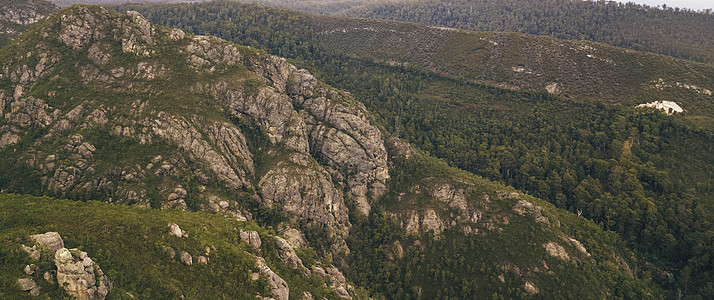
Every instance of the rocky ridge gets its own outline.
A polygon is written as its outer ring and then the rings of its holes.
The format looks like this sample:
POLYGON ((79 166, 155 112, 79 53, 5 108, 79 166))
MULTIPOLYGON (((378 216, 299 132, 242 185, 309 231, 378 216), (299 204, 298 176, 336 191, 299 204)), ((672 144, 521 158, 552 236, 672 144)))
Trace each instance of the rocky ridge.
MULTIPOLYGON (((136 11, 122 15, 97 7, 75 6, 52 16, 43 25, 46 30, 23 37, 14 47, 32 46, 34 50, 16 58, 7 51, 3 56, 0 95, 0 150, 12 151, 17 163, 41 173, 41 187, 62 196, 103 195, 111 202, 167 209, 201 209, 227 215, 242 221, 252 218, 245 201, 257 202, 268 208, 278 205, 288 214, 325 228, 335 255, 349 252, 344 240, 350 228, 348 203, 353 203, 359 213, 369 215, 371 203, 385 193, 388 177, 387 154, 381 132, 372 125, 367 110, 344 93, 321 84, 310 74, 289 64, 285 60, 236 46, 217 38, 188 35, 179 30, 153 26, 136 11), (145 92, 164 89, 155 86, 162 83, 181 80, 187 76, 198 79, 175 94, 146 96, 145 92), (84 91, 97 91, 99 96, 108 92, 122 97, 94 100, 73 96, 84 91), (69 84, 72 77, 81 80, 82 85, 69 90, 46 88, 47 84, 58 87, 69 84), (246 136, 254 132, 266 136, 270 142, 258 146, 246 136), (182 109, 164 105, 163 96, 183 103, 182 109), (255 161, 256 151, 265 151, 271 162, 255 161), (135 150, 111 147, 118 140, 123 140, 135 150), (125 160, 115 154, 129 151, 141 154, 125 160), (69 53, 83 57, 68 68, 69 53), (182 58, 178 61, 164 58, 167 50, 182 58), (28 135, 31 128, 42 132, 38 138, 28 135), (18 148, 22 141, 30 140, 29 146, 18 148), (208 111, 209 117, 196 111, 208 111), (72 50, 59 51, 62 46, 72 50), (246 195, 237 200, 236 194, 246 195), (197 104, 196 99, 207 99, 197 104)), ((302 265, 292 251, 288 266, 302 265)), ((343 283, 340 287, 342 296, 349 296, 343 283)), ((72 264, 69 259, 61 258, 63 264, 72 264)))
POLYGON ((4 46, 6 41, 14 38, 25 30, 28 26, 37 22, 44 18, 58 9, 55 5, 47 1, 41 0, 14 0, 0 3, 0 46, 4 46))
MULTIPOLYGON (((144 181, 151 176, 183 177, 197 174, 202 187, 213 181, 231 189, 252 192, 254 198, 268 206, 277 203, 290 212, 319 223, 349 228, 345 199, 356 201, 358 210, 368 215, 371 202, 384 193, 388 177, 386 152, 380 131, 371 125, 366 110, 343 93, 321 85, 306 70, 299 70, 282 59, 262 54, 245 57, 236 47, 216 38, 186 35, 182 31, 155 27, 135 11, 119 17, 101 8, 77 7, 50 20, 48 26, 56 28, 56 32, 42 34, 49 40, 38 44, 38 50, 4 64, 1 79, 11 86, 0 91, 0 112, 6 122, 0 129, 0 147, 11 147, 22 139, 22 132, 32 126, 43 128, 47 133, 35 142, 20 161, 43 172, 44 187, 59 194, 84 193, 112 190, 111 201, 151 206, 144 181), (218 109, 227 112, 225 121, 211 120, 198 115, 188 115, 157 109, 152 98, 92 107, 91 103, 76 100, 51 105, 47 101, 59 97, 55 90, 41 95, 34 92, 40 82, 57 81, 57 65, 63 61, 63 55, 53 48, 56 41, 86 55, 90 60, 78 66, 83 82, 89 86, 103 87, 128 81, 137 76, 149 82, 154 79, 170 80, 178 70, 155 57, 157 49, 169 43, 183 44, 178 51, 185 57, 186 64, 198 75, 225 73, 209 83, 195 83, 188 92, 215 99, 218 109), (146 166, 130 165, 113 170, 102 171, 94 157, 97 147, 85 138, 87 130, 109 131, 110 136, 130 138, 141 146, 164 142, 186 154, 172 157, 160 152, 154 153, 146 166), (244 118, 253 123, 270 138, 272 148, 282 148, 290 153, 257 178, 253 152, 243 132, 226 117, 244 118), (246 82, 229 75, 229 68, 245 68, 255 70, 250 79, 259 80, 256 92, 250 91, 246 82), (109 68, 114 58, 130 54, 134 67, 109 68), (186 158, 199 163, 200 167, 189 173, 186 158), (111 49, 110 42, 121 43, 121 49, 111 49), (59 146, 61 151, 46 149, 59 146)), ((184 198, 196 196, 205 199, 212 197, 210 192, 188 191, 177 184, 163 188, 159 207, 187 208, 184 198)), ((125 86, 112 89, 123 94, 140 91, 125 86)), ((221 210, 237 210, 231 203, 221 210)))

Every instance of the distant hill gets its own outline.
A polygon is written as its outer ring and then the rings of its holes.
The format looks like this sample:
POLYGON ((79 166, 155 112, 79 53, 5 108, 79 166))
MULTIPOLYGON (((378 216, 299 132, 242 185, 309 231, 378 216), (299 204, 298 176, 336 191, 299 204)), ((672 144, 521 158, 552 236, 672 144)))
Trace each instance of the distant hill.
POLYGON ((445 0, 405 1, 344 0, 334 1, 321 0, 301 1, 271 0, 246 0, 240 2, 254 2, 315 13, 343 15, 352 17, 381 19, 416 22, 433 25, 481 31, 516 32, 548 36, 564 39, 589 40, 641 51, 647 51, 702 62, 714 62, 714 15, 711 10, 695 12, 691 10, 669 7, 653 7, 631 3, 624 4, 615 1, 527 0, 514 1, 492 0, 445 0))
POLYGON ((51 13, 57 10, 56 6, 50 2, 43 0, 0 0, 0 47, 4 46, 21 33, 30 25, 37 22, 51 13))

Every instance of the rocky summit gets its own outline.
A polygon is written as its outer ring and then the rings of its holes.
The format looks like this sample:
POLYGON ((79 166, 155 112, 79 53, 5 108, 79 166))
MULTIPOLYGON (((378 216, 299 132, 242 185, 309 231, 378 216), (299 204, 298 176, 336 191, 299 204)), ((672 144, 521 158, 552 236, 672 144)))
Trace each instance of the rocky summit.
MULTIPOLYGON (((62 293, 79 298, 129 297, 228 298, 273 297, 277 299, 325 297, 343 299, 385 296, 382 291, 402 291, 438 299, 446 281, 471 287, 465 294, 541 295, 546 298, 597 294, 598 299, 617 292, 610 282, 625 282, 634 295, 653 295, 648 281, 629 272, 639 264, 633 253, 621 247, 622 241, 603 232, 599 227, 536 198, 454 168, 385 133, 364 106, 348 92, 333 88, 279 57, 214 37, 188 34, 179 29, 155 26, 136 11, 121 13, 94 6, 74 6, 55 13, 0 51, 0 162, 10 176, 0 175, 0 209, 8 212, 8 220, 20 220, 28 209, 49 217, 37 219, 38 227, 58 228, 57 232, 28 236, 21 222, 7 223, 9 242, 32 261, 44 262, 49 248, 62 289, 33 284, 40 279, 12 277, 22 293, 62 293), (77 200, 22 199, 4 193, 17 191, 77 200), (373 290, 357 283, 368 281, 388 281, 394 284, 373 290), (584 282, 564 294, 560 283, 584 282), (91 260, 85 251, 78 244, 96 251, 91 260), (35 240, 32 248, 17 242, 35 240), (101 205, 89 200, 109 202, 101 205)), ((25 266, 6 266, 12 273, 25 266)))

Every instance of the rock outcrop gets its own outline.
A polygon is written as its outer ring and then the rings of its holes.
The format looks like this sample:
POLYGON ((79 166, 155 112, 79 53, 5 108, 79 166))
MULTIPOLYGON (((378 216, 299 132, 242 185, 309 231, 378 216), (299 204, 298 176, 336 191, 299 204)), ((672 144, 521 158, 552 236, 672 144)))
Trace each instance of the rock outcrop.
POLYGON ((253 231, 241 231, 240 233, 240 237, 242 241, 250 245, 253 250, 256 251, 260 250, 260 248, 262 244, 262 242, 258 233, 259 232, 253 231))
MULTIPOLYGON (((100 268, 86 253, 75 248, 67 249, 61 236, 56 232, 49 232, 33 235, 29 237, 34 243, 32 247, 22 245, 22 249, 26 252, 31 259, 36 260, 40 259, 42 251, 47 251, 53 258, 55 269, 44 269, 35 264, 26 265, 24 271, 26 275, 41 274, 46 281, 52 281, 52 273, 56 274, 57 282, 66 292, 70 296, 80 299, 104 299, 112 288, 112 284, 100 268)), ((23 291, 27 291, 33 296, 38 296, 41 292, 39 287, 32 278, 20 278, 18 283, 23 291)))
POLYGON ((261 257, 257 257, 256 260, 260 276, 264 277, 267 281, 272 293, 277 300, 289 300, 289 288, 286 282, 279 276, 270 269, 266 264, 265 260, 261 257))
POLYGON ((112 285, 99 267, 87 255, 87 253, 76 249, 72 249, 60 248, 55 254, 55 264, 57 268, 57 281, 60 286, 64 288, 68 295, 81 299, 104 299, 111 289, 112 285))

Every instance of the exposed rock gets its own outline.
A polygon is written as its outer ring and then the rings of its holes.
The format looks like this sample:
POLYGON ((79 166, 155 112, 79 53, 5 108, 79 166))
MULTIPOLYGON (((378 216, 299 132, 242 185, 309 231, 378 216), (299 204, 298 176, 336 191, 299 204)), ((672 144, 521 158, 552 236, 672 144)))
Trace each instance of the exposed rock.
POLYGON ((466 211, 468 207, 466 201, 465 195, 463 190, 454 188, 451 184, 442 184, 432 188, 432 195, 435 199, 461 211, 466 211))
POLYGON ((108 10, 99 7, 95 13, 88 8, 83 6, 78 8, 78 13, 61 15, 61 27, 58 39, 67 45, 77 49, 85 46, 91 42, 101 38, 103 29, 106 24, 109 17, 108 10))
POLYGON ((549 219, 542 215, 542 209, 540 206, 536 206, 529 202, 524 200, 520 200, 514 205, 513 210, 520 215, 529 215, 533 217, 537 222, 541 223, 550 224, 549 219))
POLYGON ((543 245, 543 246, 549 255, 559 258, 563 260, 568 261, 570 258, 565 248, 562 246, 554 242, 550 242, 543 245))
POLYGON ((539 292, 539 289, 531 282, 530 281, 526 281, 524 285, 525 292, 531 295, 540 293, 539 292))
POLYGON ((348 220, 347 208, 344 202, 341 191, 335 187, 329 173, 323 170, 310 156, 294 153, 285 162, 281 162, 265 174, 259 183, 259 187, 263 202, 269 207, 273 203, 280 203, 285 210, 309 220, 314 220, 327 225, 338 223, 346 224, 348 220))
POLYGON ((36 272, 35 271, 34 269, 36 268, 34 264, 32 266, 27 264, 23 271, 27 275, 32 275, 36 272))
POLYGON ((0 137, 0 148, 5 147, 5 146, 15 144, 19 142, 20 138, 19 136, 15 134, 10 132, 6 132, 5 134, 0 137))
POLYGON ((198 256, 197 259, 197 264, 202 264, 206 265, 208 264, 208 260, 207 257, 203 256, 198 256))
POLYGON ((342 272, 333 266, 329 266, 324 269, 318 266, 312 266, 312 273, 317 275, 323 279, 328 287, 330 287, 337 296, 341 299, 352 299, 352 298, 347 291, 347 287, 346 280, 342 272))
POLYGON ((254 231, 242 231, 241 229, 240 233, 240 237, 242 241, 248 244, 256 251, 260 249, 261 245, 261 240, 259 235, 258 232, 254 231))
POLYGON ((54 254, 58 250, 64 247, 64 242, 58 232, 46 232, 48 233, 32 235, 29 237, 36 242, 39 247, 46 247, 50 252, 54 254))
POLYGON ((40 291, 40 289, 37 285, 32 278, 21 278, 17 280, 19 286, 22 291, 26 291, 29 292, 31 296, 38 296, 40 291))
POLYGON ((137 55, 148 57, 154 52, 150 49, 154 44, 154 38, 155 30, 151 23, 146 20, 142 15, 135 11, 128 11, 126 14, 128 18, 121 21, 119 21, 123 30, 121 38, 122 44, 122 51, 125 53, 133 53, 137 55))
POLYGON ((204 139, 202 134, 190 123, 182 118, 161 112, 151 125, 154 133, 171 141, 191 154, 196 159, 202 162, 204 166, 215 173, 218 179, 223 181, 231 188, 240 188, 246 186, 250 186, 250 182, 246 179, 247 172, 252 172, 252 156, 248 150, 245 137, 233 126, 218 123, 203 129, 209 132, 208 137, 216 137, 215 142, 221 142, 218 147, 224 155, 222 155, 204 139))
POLYGON ((367 111, 361 105, 359 109, 350 109, 334 101, 324 97, 305 99, 299 97, 295 102, 301 105, 317 119, 333 126, 318 125, 310 133, 310 145, 311 151, 317 158, 342 176, 348 188, 349 195, 356 200, 361 213, 368 215, 371 208, 371 201, 378 198, 386 192, 386 181, 389 177, 387 163, 387 155, 381 132, 369 123, 363 111, 367 111))
POLYGON ((268 284, 271 289, 273 295, 279 300, 289 300, 289 288, 286 282, 280 277, 276 274, 266 265, 265 260, 261 257, 257 257, 256 262, 259 270, 259 274, 267 279, 268 284))
POLYGON ((53 278, 52 274, 49 272, 45 272, 43 275, 44 280, 48 282, 51 282, 53 278))
POLYGON ((312 300, 314 299, 312 294, 308 292, 303 292, 301 296, 300 300, 312 300))
POLYGON ((637 108, 648 107, 653 108, 664 111, 667 115, 671 115, 675 113, 680 113, 684 112, 684 108, 683 110, 676 102, 670 101, 656 101, 651 103, 641 104, 636 106, 637 108))
POLYGON ((279 231, 284 237, 287 242, 295 249, 304 248, 308 246, 303 235, 300 231, 294 228, 288 227, 284 227, 279 231))
POLYGON ((425 212, 422 224, 425 231, 432 231, 437 238, 442 232, 445 228, 443 221, 439 217, 435 210, 429 209, 425 212))
POLYGON ((547 84, 545 88, 548 93, 553 94, 560 94, 562 91, 562 86, 558 83, 554 82, 547 84))
POLYGON ((183 230, 179 227, 179 225, 173 223, 169 223, 168 225, 169 229, 169 235, 173 235, 179 237, 188 237, 188 234, 183 230))
POLYGON ((82 299, 104 299, 111 289, 112 285, 99 267, 88 257, 86 252, 75 249, 60 248, 55 254, 55 264, 57 268, 57 281, 60 286, 64 288, 68 295, 82 299))
POLYGON ((37 247, 36 245, 33 245, 33 247, 29 247, 24 245, 22 245, 22 250, 32 259, 39 260, 41 256, 41 252, 37 247))
POLYGON ((185 251, 181 251, 179 255, 180 259, 182 263, 189 266, 193 264, 193 260, 191 255, 187 252, 185 251))
POLYGON ((587 250, 582 243, 577 240, 573 238, 568 238, 569 241, 574 244, 577 250, 588 257, 592 256, 587 252, 587 250))
POLYGON ((278 252, 281 259, 285 265, 291 268, 297 268, 299 267, 304 268, 302 261, 296 254, 292 246, 284 239, 275 235, 274 239, 278 248, 278 252))
POLYGON ((169 33, 169 38, 172 40, 179 40, 184 38, 185 36, 185 32, 177 28, 172 28, 170 34, 169 33))

